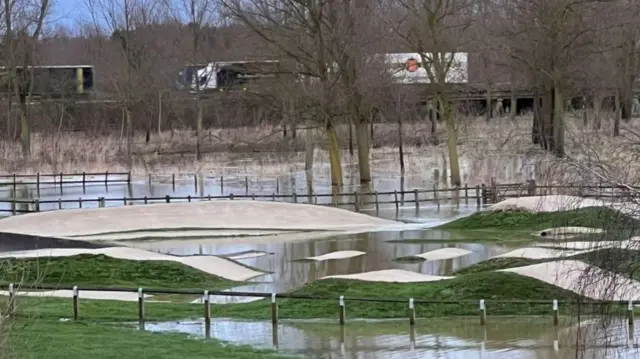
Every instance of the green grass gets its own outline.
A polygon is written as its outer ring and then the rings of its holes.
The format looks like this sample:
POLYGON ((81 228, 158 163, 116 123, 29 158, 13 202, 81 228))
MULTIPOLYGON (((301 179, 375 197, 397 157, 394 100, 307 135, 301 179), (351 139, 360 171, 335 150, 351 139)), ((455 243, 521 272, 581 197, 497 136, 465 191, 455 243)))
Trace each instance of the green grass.
POLYGON ((285 358, 270 351, 257 350, 247 346, 225 345, 215 340, 193 340, 182 334, 164 333, 153 333, 124 328, 120 328, 104 324, 86 323, 63 323, 36 319, 28 321, 18 320, 9 331, 9 350, 5 353, 21 359, 34 359, 38 358, 59 359, 113 358, 164 359, 182 358, 189 359, 232 359, 285 358))
MULTIPOLYGON (((565 260, 578 260, 612 272, 625 275, 640 281, 640 250, 619 248, 605 248, 586 253, 564 257, 565 260)), ((536 259, 522 258, 492 258, 458 270, 453 274, 457 276, 490 272, 502 269, 512 268, 547 262, 555 261, 555 258, 536 259)))
POLYGON ((219 289, 227 288, 237 284, 233 282, 176 262, 168 261, 140 261, 119 259, 101 255, 74 255, 76 256, 37 258, 9 258, 0 260, 0 269, 3 273, 2 280, 6 282, 61 286, 133 287, 178 288, 219 289))
MULTIPOLYGON (((316 281, 293 292, 301 295, 330 297, 335 299, 327 300, 278 299, 280 318, 295 319, 338 318, 338 297, 343 294, 347 299, 347 316, 353 318, 401 318, 407 315, 408 299, 446 301, 473 301, 472 303, 432 304, 417 304, 416 309, 418 315, 428 317, 470 315, 476 315, 478 308, 476 300, 487 299, 491 315, 534 314, 549 314, 548 305, 537 307, 526 304, 490 304, 490 300, 567 300, 575 297, 573 293, 535 279, 511 273, 488 272, 468 275, 448 280, 418 283, 388 283, 333 279, 316 281), (402 298, 402 303, 381 303, 349 301, 349 298, 402 298)), ((84 300, 80 299, 80 319, 102 321, 135 321, 137 317, 137 303, 129 302, 84 300)), ((17 309, 20 316, 55 319, 72 317, 71 299, 51 298, 33 298, 19 297, 17 309)), ((202 305, 173 303, 147 303, 145 309, 146 320, 170 320, 202 317, 202 305)), ((250 303, 217 305, 212 305, 212 315, 218 317, 229 317, 247 319, 269 319, 271 314, 270 299, 250 303)))
POLYGON ((569 226, 579 226, 601 228, 609 231, 624 232, 627 238, 631 235, 640 231, 640 222, 632 217, 609 208, 599 207, 589 207, 569 211, 547 212, 531 213, 533 212, 509 211, 502 212, 482 211, 442 225, 435 228, 443 230, 476 230, 480 229, 533 231, 556 227, 569 226))

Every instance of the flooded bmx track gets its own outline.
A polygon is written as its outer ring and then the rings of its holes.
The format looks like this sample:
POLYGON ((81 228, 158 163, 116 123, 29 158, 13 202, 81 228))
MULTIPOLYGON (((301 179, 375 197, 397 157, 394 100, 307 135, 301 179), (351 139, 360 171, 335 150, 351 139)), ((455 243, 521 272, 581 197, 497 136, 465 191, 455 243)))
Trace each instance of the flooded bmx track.
MULTIPOLYGON (((311 357, 340 359, 361 358, 379 359, 394 358, 494 358, 498 359, 515 358, 545 359, 550 358, 577 358, 594 359, 617 358, 640 358, 640 350, 628 340, 628 330, 623 319, 616 320, 605 328, 599 323, 591 323, 584 319, 580 325, 567 319, 559 327, 554 327, 549 318, 531 317, 505 318, 494 317, 486 326, 480 326, 476 318, 441 318, 419 319, 412 329, 406 320, 382 321, 352 320, 342 327, 335 321, 282 321, 276 328, 268 321, 241 321, 219 318, 212 321, 210 334, 212 338, 235 344, 246 344, 259 348, 277 350, 282 353, 302 355, 311 357), (578 327, 581 333, 578 338, 578 327)), ((144 329, 159 332, 168 331, 185 333, 198 338, 206 336, 203 321, 147 323, 144 329)), ((640 330, 634 330, 634 338, 640 337, 640 330)))

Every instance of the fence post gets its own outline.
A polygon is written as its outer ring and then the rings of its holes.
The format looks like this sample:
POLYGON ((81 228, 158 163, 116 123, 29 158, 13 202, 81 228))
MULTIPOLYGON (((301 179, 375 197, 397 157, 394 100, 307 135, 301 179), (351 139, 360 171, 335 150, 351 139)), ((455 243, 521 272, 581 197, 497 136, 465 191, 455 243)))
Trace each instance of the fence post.
POLYGON ((131 171, 128 171, 127 176, 127 183, 130 184, 131 184, 131 171))
POLYGON ((74 320, 78 320, 79 304, 78 302, 79 298, 79 293, 78 288, 79 287, 75 286, 73 288, 73 318, 74 320))
POLYGON ((358 212, 359 210, 359 199, 357 191, 354 191, 354 197, 355 211, 358 212))
POLYGON ((415 299, 411 298, 409 300, 409 323, 411 326, 415 325, 415 313, 414 300, 415 299))
POLYGON ((138 313, 139 325, 141 330, 144 330, 144 301, 143 288, 138 288, 138 313))
POLYGON ((86 172, 83 171, 82 178, 82 184, 83 190, 83 194, 86 194, 86 172))
POLYGON ((295 191, 293 191, 292 196, 293 194, 293 199, 294 203, 297 203, 297 196, 295 191))
POLYGON ((189 195, 187 196, 188 202, 191 202, 191 196, 189 195))
POLYGON ((12 198, 11 202, 11 206, 12 214, 15 215, 16 213, 16 202, 15 195, 14 193, 14 198, 12 198))
POLYGON ((627 309, 628 315, 627 313, 628 319, 628 323, 629 327, 633 327, 634 325, 634 321, 633 304, 633 300, 629 300, 628 305, 628 311, 627 309))
POLYGON ((481 299, 479 303, 480 315, 480 325, 482 326, 486 325, 486 311, 485 300, 483 299, 481 299))
POLYGON ((245 176, 245 190, 246 194, 250 193, 248 191, 248 176, 245 176))
POLYGON ((375 191, 375 198, 376 214, 380 213, 379 212, 379 204, 378 193, 379 192, 375 191))
POLYGON ((59 184, 60 188, 60 193, 63 194, 63 174, 61 171, 60 176, 60 180, 59 184))
POLYGON ((535 179, 531 179, 533 180, 529 180, 528 193, 529 196, 536 196, 536 191, 537 193, 536 187, 536 183, 535 179))
POLYGON ((151 177, 151 173, 148 173, 148 186, 151 187, 152 179, 151 177))
POLYGON ((105 171, 105 188, 108 188, 108 171, 105 171))
POLYGON ((476 185, 475 189, 476 195, 477 207, 480 208, 481 206, 481 199, 480 186, 478 185, 476 185))
POLYGON ((396 212, 400 211, 399 210, 398 195, 397 190, 394 190, 394 200, 396 212))
POLYGON ((172 173, 172 191, 175 192, 175 173, 172 173))
POLYGON ((83 202, 81 197, 80 196, 78 200, 79 206, 79 208, 83 208, 83 202))
POLYGON ((123 197, 123 205, 126 206, 127 204, 127 197, 123 197))
POLYGON ((168 195, 166 195, 165 198, 166 203, 170 203, 170 196, 168 195))
POLYGON ((36 180, 37 184, 36 182, 37 188, 37 196, 40 197, 40 173, 38 172, 36 176, 37 182, 36 180))
POLYGON ((198 189, 198 187, 197 174, 194 174, 194 193, 197 193, 198 189))
POLYGON ((559 315, 558 300, 553 299, 553 318, 554 326, 558 326, 559 322, 559 315))
POLYGON ((465 181, 464 193, 465 197, 465 204, 468 204, 468 185, 465 181))
POLYGON ((105 201, 104 197, 99 197, 98 201, 99 203, 99 207, 104 208, 105 206, 105 201))
POLYGON ((234 197, 233 193, 230 193, 229 198, 230 200, 234 200, 234 197))
POLYGON ((420 206, 419 199, 419 194, 417 189, 414 189, 415 208, 416 212, 419 212, 419 204, 420 206))
POLYGON ((9 314, 10 316, 14 316, 15 304, 15 299, 16 295, 14 285, 15 284, 11 283, 9 285, 9 301, 8 306, 9 314))
POLYGON ((346 314, 345 313, 345 307, 344 296, 340 296, 339 299, 339 321, 341 326, 344 325, 345 325, 346 314))
POLYGON ((276 293, 272 293, 271 296, 271 314, 272 324, 276 325, 278 322, 278 307, 276 301, 276 293))
POLYGON ((317 205, 318 203, 318 197, 317 193, 314 193, 315 204, 317 205))
POLYGON ((279 186, 280 188, 279 183, 279 178, 276 178, 276 193, 280 194, 279 193, 279 186))
POLYGON ((144 204, 148 204, 148 200, 147 196, 144 196, 144 204))
POLYGON ((252 193, 251 197, 252 201, 255 201, 255 193, 252 193))
POLYGON ((211 311, 210 300, 209 291, 205 289, 203 298, 204 310, 204 315, 205 333, 205 337, 208 338, 210 337, 211 321, 211 311))
MULTIPOLYGON (((16 174, 14 172, 13 177, 13 188, 14 196, 15 198, 17 183, 16 174)), ((55 181, 54 179, 54 184, 55 182, 55 181)), ((55 177, 53 178, 55 179, 55 177)))
POLYGON ((221 195, 224 195, 224 176, 221 176, 220 179, 221 195))
POLYGON ((272 193, 272 201, 276 202, 274 201, 276 201, 275 194, 276 193, 272 193))
POLYGON ((62 200, 60 197, 58 200, 58 205, 59 209, 62 209, 62 200))
POLYGON ((34 201, 35 206, 35 210, 36 212, 40 212, 40 201, 39 199, 35 199, 34 201))

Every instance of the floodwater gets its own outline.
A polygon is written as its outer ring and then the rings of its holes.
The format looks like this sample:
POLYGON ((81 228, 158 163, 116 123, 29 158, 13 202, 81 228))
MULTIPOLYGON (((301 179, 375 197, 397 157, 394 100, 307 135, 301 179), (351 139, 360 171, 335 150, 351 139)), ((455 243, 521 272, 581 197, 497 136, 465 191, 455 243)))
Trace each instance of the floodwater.
MULTIPOLYGON (((480 326, 477 318, 442 318, 418 319, 414 328, 410 327, 407 320, 379 321, 352 320, 342 327, 335 321, 282 321, 276 328, 268 321, 242 321, 217 318, 211 321, 210 337, 233 344, 246 344, 263 349, 274 349, 282 353, 332 359, 365 358, 370 359, 453 358, 494 358, 498 359, 517 358, 537 359, 568 358, 602 359, 609 358, 640 358, 640 351, 629 337, 630 332, 634 341, 640 338, 640 330, 632 328, 631 332, 622 318, 615 319, 607 325, 595 320, 562 318, 561 325, 554 327, 550 318, 533 317, 499 318, 488 318, 487 326, 480 326)), ((146 323, 145 329, 151 331, 180 332, 201 338, 205 337, 205 324, 201 321, 146 323)))
MULTIPOLYGON (((515 247, 507 245, 468 243, 425 243, 421 244, 395 243, 388 241, 407 239, 445 240, 450 238, 449 232, 423 229, 398 232, 376 232, 351 235, 343 235, 303 241, 263 243, 257 240, 253 243, 251 238, 243 238, 236 243, 232 241, 219 242, 213 239, 126 242, 130 246, 172 255, 220 255, 248 251, 259 251, 269 253, 263 256, 237 260, 242 263, 272 273, 255 279, 256 283, 234 288, 230 291, 257 292, 281 292, 299 288, 305 284, 329 275, 350 274, 389 269, 400 269, 434 275, 450 275, 456 270, 509 251, 515 247), (473 252, 468 255, 452 259, 415 263, 400 263, 393 259, 422 253, 445 247, 463 248, 473 252), (364 251, 365 255, 344 259, 321 261, 297 261, 303 258, 344 250, 364 251)), ((242 300, 236 297, 227 299, 233 301, 242 300)))

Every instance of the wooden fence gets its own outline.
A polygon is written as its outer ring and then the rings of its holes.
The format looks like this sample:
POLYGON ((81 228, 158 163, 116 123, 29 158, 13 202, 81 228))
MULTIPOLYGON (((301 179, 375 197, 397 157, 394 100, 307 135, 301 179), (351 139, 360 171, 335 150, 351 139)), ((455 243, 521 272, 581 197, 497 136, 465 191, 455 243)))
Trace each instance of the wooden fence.
MULTIPOLYGON (((339 325, 344 326, 347 320, 346 309, 348 302, 389 303, 407 304, 407 318, 410 325, 414 326, 416 322, 416 306, 423 305, 444 305, 469 306, 477 309, 480 325, 484 327, 487 323, 487 312, 491 307, 498 309, 509 304, 519 304, 527 306, 548 306, 548 312, 556 327, 559 323, 559 307, 571 308, 575 306, 602 305, 609 305, 626 306, 626 313, 629 327, 634 326, 634 305, 640 304, 640 301, 624 300, 587 300, 579 302, 573 301, 545 300, 487 300, 483 299, 473 300, 441 300, 410 298, 388 298, 304 295, 292 293, 240 292, 234 292, 214 290, 173 289, 137 288, 111 288, 66 286, 27 286, 8 283, 9 307, 9 314, 15 313, 17 298, 20 294, 30 290, 66 290, 72 292, 71 301, 71 313, 74 320, 80 319, 80 292, 85 291, 115 292, 138 293, 137 319, 142 330, 146 321, 145 312, 145 294, 168 295, 201 295, 202 299, 205 328, 209 328, 211 321, 211 296, 270 298, 270 316, 272 324, 277 325, 279 320, 277 299, 282 299, 336 301, 336 312, 339 325)), ((185 305, 193 305, 198 303, 185 303, 185 305)), ((207 331, 207 338, 211 334, 207 331)))
POLYGON ((357 211, 368 209, 379 212, 381 205, 394 204, 396 212, 406 204, 413 204, 416 210, 419 210, 421 203, 434 203, 439 207, 443 201, 455 201, 459 204, 463 201, 468 205, 470 200, 475 202, 477 207, 481 208, 483 198, 481 186, 444 189, 435 188, 427 190, 416 189, 408 191, 403 191, 336 193, 286 194, 275 194, 267 195, 253 194, 249 195, 205 196, 173 196, 167 195, 159 197, 106 197, 50 200, 0 199, 0 204, 10 204, 9 210, 0 208, 0 212, 10 212, 14 214, 36 212, 69 208, 68 204, 77 204, 77 208, 82 208, 88 205, 92 207, 107 207, 111 204, 122 205, 190 202, 220 200, 252 200, 283 201, 293 203, 302 203, 331 206, 347 206, 352 207, 357 211))
POLYGON ((11 208, 0 208, 0 212, 10 212, 14 214, 37 212, 62 209, 92 207, 103 207, 123 205, 190 202, 218 200, 255 200, 278 201, 353 208, 357 211, 363 210, 380 211, 381 206, 393 205, 396 211, 410 203, 418 213, 422 203, 434 204, 439 208, 444 201, 454 205, 474 203, 477 208, 508 198, 536 195, 567 194, 585 197, 622 199, 637 195, 634 191, 616 186, 535 186, 535 182, 526 184, 495 184, 491 186, 479 185, 474 187, 450 188, 416 189, 405 191, 335 193, 279 194, 273 193, 269 195, 263 194, 212 196, 173 196, 169 195, 152 197, 148 196, 138 197, 105 197, 43 200, 37 199, 0 199, 0 205, 5 204, 11 208), (70 207, 69 203, 76 206, 70 207))

